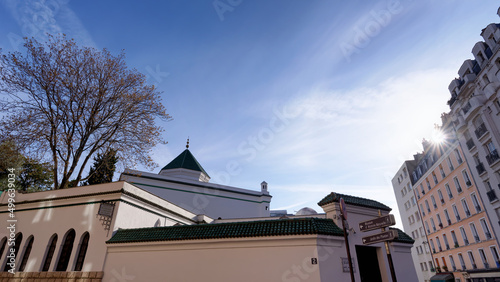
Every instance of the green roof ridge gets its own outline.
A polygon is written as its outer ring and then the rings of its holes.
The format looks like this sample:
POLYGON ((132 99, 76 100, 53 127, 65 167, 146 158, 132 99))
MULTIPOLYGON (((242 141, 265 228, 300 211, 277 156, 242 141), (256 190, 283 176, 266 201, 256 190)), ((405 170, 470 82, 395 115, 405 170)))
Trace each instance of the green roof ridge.
POLYGON ((397 228, 389 227, 389 229, 396 230, 398 233, 398 238, 392 241, 395 241, 393 242, 409 243, 413 244, 415 241, 414 239, 403 231, 397 228))
POLYGON ((307 235, 316 234, 336 236, 343 236, 343 231, 334 223, 332 219, 316 218, 302 218, 298 219, 282 219, 223 223, 205 224, 176 226, 143 228, 129 229, 119 229, 107 243, 127 243, 138 242, 161 241, 198 240, 230 238, 257 237, 297 235, 307 235))
POLYGON ((173 169, 182 168, 197 171, 203 172, 204 173, 208 176, 207 172, 206 172, 200 164, 189 150, 190 149, 186 149, 180 154, 164 167, 163 166, 162 170, 169 169, 173 169))
POLYGON ((340 198, 343 198, 345 203, 348 205, 353 205, 367 207, 389 211, 393 210, 391 208, 377 201, 360 197, 343 194, 332 192, 324 198, 318 203, 319 206, 323 206, 330 203, 335 202, 339 202, 340 198))

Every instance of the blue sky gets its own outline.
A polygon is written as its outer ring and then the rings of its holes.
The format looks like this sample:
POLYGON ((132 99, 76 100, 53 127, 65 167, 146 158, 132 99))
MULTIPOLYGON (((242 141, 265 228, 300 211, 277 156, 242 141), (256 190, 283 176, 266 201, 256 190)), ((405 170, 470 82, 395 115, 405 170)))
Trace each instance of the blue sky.
POLYGON ((398 213, 390 181, 403 162, 421 150, 421 139, 430 137, 435 123, 440 123, 440 114, 447 111, 448 86, 464 60, 472 57, 471 50, 475 42, 481 40, 480 30, 492 22, 499 22, 497 1, 414 1, 240 0, 172 1, 84 1, 64 0, 30 1, 2 0, 0 8, 0 47, 5 51, 18 50, 22 36, 34 36, 42 41, 46 32, 62 32, 76 39, 80 44, 108 49, 116 54, 122 50, 126 53, 128 65, 142 71, 162 92, 163 102, 174 120, 164 123, 164 138, 170 143, 154 148, 153 157, 161 168, 183 150, 188 135, 190 139, 190 149, 210 175, 213 182, 239 187, 259 190, 261 181, 265 180, 273 197, 271 208, 294 212, 307 205, 320 211, 316 203, 332 191, 376 199, 390 206, 398 213))

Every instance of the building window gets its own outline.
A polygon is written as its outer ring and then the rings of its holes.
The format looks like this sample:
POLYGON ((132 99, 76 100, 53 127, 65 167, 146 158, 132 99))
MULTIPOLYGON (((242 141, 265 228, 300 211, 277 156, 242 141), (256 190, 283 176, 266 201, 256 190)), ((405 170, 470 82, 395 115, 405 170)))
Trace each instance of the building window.
POLYGON ((500 256, 495 246, 490 246, 490 250, 492 254, 493 258, 495 261, 497 268, 500 268, 500 256))
POLYGON ((466 215, 466 217, 472 216, 471 215, 471 214, 467 203, 465 198, 464 198, 462 199, 461 200, 461 201, 464 211, 466 215))
POLYGON ((48 245, 47 250, 45 257, 44 262, 42 269, 42 273, 44 271, 48 271, 52 260, 53 255, 55 250, 58 237, 57 234, 54 234, 50 240, 48 245))
POLYGON ((420 204, 420 208, 422 213, 422 216, 425 216, 425 211, 422 204, 420 204))
POLYGON ((77 259, 74 271, 81 271, 82 269, 86 253, 88 247, 89 237, 90 237, 88 232, 85 232, 82 236, 80 245, 79 246, 77 259))
POLYGON ((443 226, 440 215, 438 212, 436 215, 438 222, 438 226, 441 228, 443 228, 443 226))
POLYGON ((455 151, 455 153, 458 164, 461 164, 463 161, 461 157, 461 155, 459 151, 458 150, 458 149, 453 150, 455 151))
POLYGON ((472 265, 473 270, 474 269, 477 269, 477 267, 474 256, 473 255, 472 251, 468 251, 467 254, 468 252, 469 259, 472 265))
MULTIPOLYGON (((23 236, 21 232, 20 232, 16 234, 14 242, 14 250, 13 255, 14 253, 15 257, 19 257, 17 255, 19 250, 20 244, 21 246, 23 236)), ((9 267, 8 262, 10 260, 7 259, 4 266, 3 271, 6 272, 10 269, 10 265, 9 267)))
POLYGON ((437 207, 437 205, 435 199, 433 195, 431 195, 431 199, 434 209, 438 208, 437 207))
POLYGON ((475 193, 472 193, 471 195, 471 199, 475 208, 476 212, 478 213, 482 211, 481 207, 479 203, 475 193))
POLYGON ((480 221, 480 223, 482 227, 484 233, 487 240, 492 239, 492 235, 487 224, 485 219, 483 218, 481 218, 480 221))
POLYGON ((429 181, 430 180, 426 179, 426 183, 429 191, 431 190, 431 186, 429 181))
POLYGON ((475 131, 474 131, 477 138, 478 139, 480 139, 487 131, 486 127, 481 117, 477 117, 473 122, 475 129, 476 127, 475 131))
POLYGON ((472 221, 471 223, 469 223, 470 228, 473 236, 476 242, 480 242, 480 238, 475 225, 472 221))
POLYGON ((435 253, 436 253, 436 250, 432 239, 429 240, 431 246, 432 252, 435 253))
POLYGON ((431 217, 430 219, 431 225, 433 229, 434 232, 436 232, 436 228, 433 218, 431 217))
POLYGON ((454 241, 454 247, 459 247, 458 241, 456 236, 455 231, 452 230, 451 232, 453 243, 454 241))
POLYGON ((62 248, 60 253, 59 260, 57 264, 56 271, 66 271, 70 259, 75 237, 76 235, 74 230, 72 229, 71 229, 66 233, 65 238, 63 241, 62 248))
POLYGON ((446 177, 443 167, 440 165, 439 164, 439 169, 443 179, 446 177))
POLYGON ((425 191, 422 183, 420 186, 422 194, 425 195, 425 191))
POLYGON ((425 204, 428 212, 430 213, 431 212, 429 204, 427 200, 425 200, 425 204))
POLYGON ((432 176, 435 184, 438 184, 438 180, 436 175, 433 171, 432 174, 432 176))
POLYGON ((442 248, 439 237, 435 237, 439 252, 440 251, 441 253, 442 249, 442 248))
POLYGON ((448 183, 445 184, 445 189, 447 192, 448 196, 450 200, 453 199, 453 195, 450 188, 448 183))
POLYGON ((491 141, 486 144, 486 152, 487 154, 486 158, 489 165, 490 163, 490 165, 500 159, 500 157, 493 143, 491 141))
POLYGON ((22 257, 21 263, 19 267, 19 272, 23 272, 27 263, 28 260, 31 252, 34 239, 33 235, 28 238, 24 252, 24 253, 22 257))
POLYGON ((487 258, 485 254, 483 249, 478 249, 478 251, 480 255, 482 261, 485 269, 488 269, 489 268, 489 264, 487 260, 487 258))
POLYGON ((413 206, 417 205, 416 204, 415 198, 412 196, 410 200, 411 200, 412 207, 413 206))
POLYGON ((444 204, 445 201, 444 200, 443 193, 442 195, 441 189, 438 189, 437 194, 438 192, 438 196, 439 198, 441 203, 444 204))
POLYGON ((415 212, 415 217, 418 222, 420 220, 420 216, 418 212, 415 212))
POLYGON ((461 265, 462 270, 466 270, 465 262, 464 261, 463 257, 461 253, 458 253, 458 257, 461 265))
POLYGON ((464 180, 465 181, 467 186, 470 187, 472 184, 470 179, 466 170, 463 170, 462 173, 464 180))
POLYGON ((464 244, 465 245, 469 245, 469 241, 468 240, 467 235, 464 228, 462 227, 460 227, 460 230, 464 244))
POLYGON ((457 192, 459 195, 462 191, 462 189, 459 181, 457 177, 454 177, 454 181, 457 192))
POLYGON ((451 172, 452 171, 454 170, 454 167, 450 157, 448 157, 447 160, 448 166, 451 172))
POLYGON ((444 209, 445 218, 446 218, 448 225, 451 225, 451 220, 448 212, 447 209, 444 209))
POLYGON ((461 219, 457 208, 455 204, 454 205, 453 203, 452 208, 454 212, 455 217, 456 217, 457 222, 461 220, 459 219, 461 219))
POLYGON ((429 226, 427 221, 425 222, 427 233, 428 234, 430 234, 430 231, 429 226))
POLYGON ((449 251, 450 247, 446 234, 443 234, 443 240, 447 251, 448 249, 449 251))
POLYGON ((455 263, 452 255, 449 255, 449 259, 452 267, 452 271, 456 271, 457 270, 456 265, 455 263))

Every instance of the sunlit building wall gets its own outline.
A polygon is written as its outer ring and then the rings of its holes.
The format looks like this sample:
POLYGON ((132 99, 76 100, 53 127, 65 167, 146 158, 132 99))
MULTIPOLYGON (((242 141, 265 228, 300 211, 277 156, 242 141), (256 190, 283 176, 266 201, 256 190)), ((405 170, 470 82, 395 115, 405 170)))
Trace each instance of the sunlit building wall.
POLYGON ((392 180, 392 184, 397 201, 399 211, 401 218, 401 222, 406 233, 410 235, 415 241, 414 245, 411 249, 412 257, 416 272, 418 276, 418 281, 430 281, 430 278, 435 274, 431 270, 432 266, 428 264, 432 259, 428 245, 423 243, 427 241, 424 229, 420 219, 416 197, 413 192, 410 174, 409 172, 413 171, 416 161, 414 160, 410 160, 404 162, 392 180))
MULTIPOLYGON (((450 114, 454 121, 454 127, 460 143, 464 151, 464 156, 471 168, 471 175, 476 181, 478 188, 478 193, 484 201, 484 207, 492 222, 492 233, 498 236, 500 232, 500 203, 499 199, 500 185, 500 157, 498 151, 500 147, 500 103, 499 99, 500 85, 500 24, 492 23, 487 26, 480 32, 484 41, 477 42, 472 49, 473 59, 466 59, 458 71, 459 76, 452 81, 448 87, 452 97, 448 102, 451 109, 450 114)), ((496 253, 494 266, 499 264, 500 259, 496 253)))

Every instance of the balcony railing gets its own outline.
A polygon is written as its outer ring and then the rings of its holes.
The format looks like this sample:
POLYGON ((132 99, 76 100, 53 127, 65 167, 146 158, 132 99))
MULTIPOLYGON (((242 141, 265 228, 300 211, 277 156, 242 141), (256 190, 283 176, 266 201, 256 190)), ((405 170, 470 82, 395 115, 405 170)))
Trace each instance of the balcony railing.
POLYGON ((453 98, 453 95, 449 101, 448 100, 448 105, 451 107, 455 102, 457 99, 455 95, 453 98))
POLYGON ((490 165, 496 161, 496 160, 500 159, 500 157, 497 150, 496 149, 494 150, 489 154, 486 157, 488 164, 490 165))
POLYGON ((486 193, 488 198, 490 202, 494 202, 492 201, 498 200, 498 199, 494 190, 491 190, 486 193))
POLYGON ((482 162, 480 162, 477 166, 476 164, 476 168, 477 170, 479 175, 480 175, 486 171, 482 162))
POLYGON ((486 133, 487 131, 486 127, 484 123, 480 123, 482 124, 474 131, 476 136, 478 139, 486 133))
POLYGON ((475 145, 473 140, 471 139, 473 138, 471 138, 467 140, 466 143, 468 150, 471 150, 475 145))

